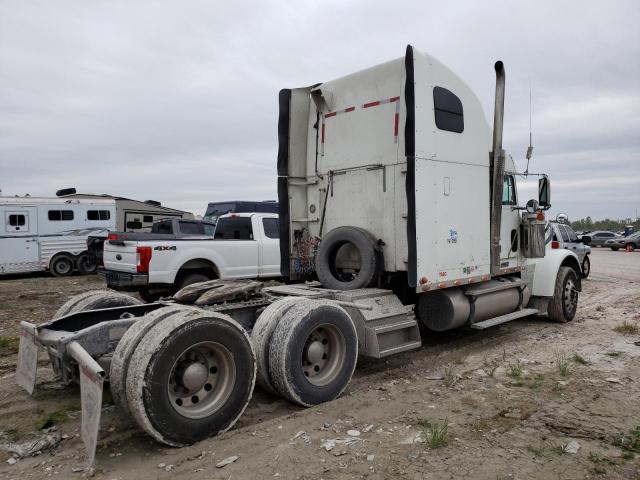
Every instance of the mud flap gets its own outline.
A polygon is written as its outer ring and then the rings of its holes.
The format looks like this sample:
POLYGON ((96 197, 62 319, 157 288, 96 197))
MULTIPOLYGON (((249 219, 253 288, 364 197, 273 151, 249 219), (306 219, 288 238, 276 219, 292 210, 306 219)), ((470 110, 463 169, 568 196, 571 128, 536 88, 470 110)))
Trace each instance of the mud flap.
POLYGON ((19 351, 15 380, 18 385, 23 388, 31 395, 35 388, 38 354, 38 345, 36 341, 36 326, 30 323, 23 321, 21 323, 19 351))
POLYGON ((82 417, 81 434, 87 453, 87 469, 91 468, 94 461, 100 423, 102 401, 103 385, 105 373, 100 366, 78 342, 71 342, 67 348, 68 353, 78 362, 80 375, 81 397, 82 417))

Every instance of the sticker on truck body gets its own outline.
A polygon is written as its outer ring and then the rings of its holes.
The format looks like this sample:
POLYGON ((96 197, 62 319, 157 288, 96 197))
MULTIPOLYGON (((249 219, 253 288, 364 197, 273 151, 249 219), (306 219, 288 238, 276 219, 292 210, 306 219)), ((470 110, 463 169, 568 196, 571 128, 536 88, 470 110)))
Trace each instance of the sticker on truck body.
POLYGON ((32 396, 35 386, 37 369, 38 353, 38 346, 35 337, 35 326, 22 321, 21 325, 19 351, 15 376, 16 383, 27 391, 32 396))

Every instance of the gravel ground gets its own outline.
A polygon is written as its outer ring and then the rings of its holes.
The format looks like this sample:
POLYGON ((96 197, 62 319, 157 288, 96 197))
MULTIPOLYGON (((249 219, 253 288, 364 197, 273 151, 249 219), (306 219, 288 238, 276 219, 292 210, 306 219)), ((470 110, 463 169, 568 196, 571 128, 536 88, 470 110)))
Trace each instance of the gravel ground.
MULTIPOLYGON (((640 345, 640 333, 632 327, 640 328, 640 254, 593 249, 591 277, 584 282, 576 319, 568 324, 551 323, 544 318, 527 318, 484 331, 456 331, 426 339, 422 349, 379 361, 361 359, 351 384, 338 400, 305 410, 257 389, 248 409, 232 431, 186 448, 175 449, 164 447, 136 429, 132 421, 111 404, 107 390, 96 462, 95 479, 142 479, 173 478, 215 479, 314 478, 421 479, 460 478, 489 479, 640 479, 640 345), (356 439, 327 450, 325 441, 346 438, 356 439), (237 461, 218 469, 215 464, 233 455, 237 461)), ((65 436, 58 448, 7 465, 8 454, 0 452, 0 478, 83 478, 72 468, 82 463, 83 448, 79 433, 79 389, 60 389, 43 360, 36 395, 32 398, 13 384, 18 320, 45 321, 69 296, 103 286, 93 277, 50 278, 42 275, 0 280, 0 444, 37 438, 43 425, 54 425, 56 434, 65 436)))

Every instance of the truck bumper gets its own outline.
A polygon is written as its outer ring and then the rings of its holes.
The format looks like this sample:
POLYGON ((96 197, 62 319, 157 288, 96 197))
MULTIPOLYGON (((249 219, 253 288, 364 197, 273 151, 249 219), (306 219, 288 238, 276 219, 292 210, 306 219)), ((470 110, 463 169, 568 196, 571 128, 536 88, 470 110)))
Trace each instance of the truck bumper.
POLYGON ((148 274, 142 273, 132 273, 101 269, 98 272, 98 276, 104 280, 109 288, 122 289, 134 287, 140 287, 147 286, 149 282, 148 274))

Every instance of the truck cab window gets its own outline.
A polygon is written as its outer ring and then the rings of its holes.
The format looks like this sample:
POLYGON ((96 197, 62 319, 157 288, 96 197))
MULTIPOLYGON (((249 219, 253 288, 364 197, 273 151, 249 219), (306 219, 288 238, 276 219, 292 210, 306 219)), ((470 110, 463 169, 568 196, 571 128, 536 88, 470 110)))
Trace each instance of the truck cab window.
POLYGON ((253 240, 253 236, 251 218, 245 217, 226 217, 218 220, 214 238, 222 240, 253 240))
POLYGON ((280 238, 279 237, 279 226, 277 218, 263 218, 262 223, 263 221, 263 226, 266 238, 276 239, 280 238))
POLYGON ((502 205, 517 205, 516 193, 515 186, 515 181, 513 175, 505 175, 504 178, 503 186, 502 205))
POLYGON ((178 223, 181 233, 185 234, 196 235, 204 235, 204 229, 202 223, 190 222, 186 222, 182 221, 178 223))
POLYGON ((435 122, 438 129, 458 133, 462 133, 464 129, 464 125, 463 108, 462 103, 458 97, 450 91, 444 88, 435 86, 433 91, 435 122))

